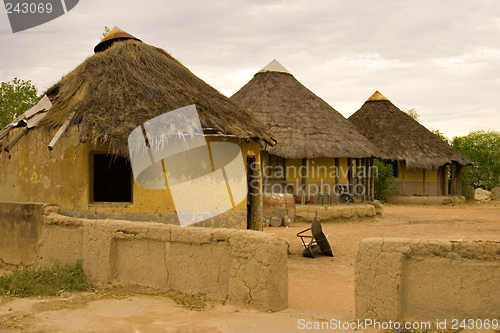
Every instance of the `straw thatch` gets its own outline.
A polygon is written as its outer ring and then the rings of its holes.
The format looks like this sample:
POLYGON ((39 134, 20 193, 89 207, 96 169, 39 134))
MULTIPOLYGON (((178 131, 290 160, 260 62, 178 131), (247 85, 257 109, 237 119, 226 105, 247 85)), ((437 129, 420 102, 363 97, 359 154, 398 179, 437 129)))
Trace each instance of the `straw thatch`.
POLYGON ((369 140, 379 148, 382 158, 388 160, 405 160, 408 168, 436 169, 453 161, 463 165, 471 164, 469 160, 449 145, 407 114, 399 109, 378 91, 367 100, 360 109, 348 118, 369 140))
POLYGON ((244 86, 230 98, 246 107, 277 136, 278 143, 268 151, 272 154, 286 158, 348 157, 353 158, 367 158, 375 155, 376 149, 360 132, 339 113, 324 101, 304 86, 275 60, 260 71, 244 86))
POLYGON ((80 140, 108 144, 112 153, 128 157, 127 140, 132 130, 148 120, 169 111, 192 104, 196 105, 203 128, 222 135, 232 135, 244 140, 260 138, 272 144, 274 140, 264 126, 246 109, 230 100, 196 76, 165 51, 133 39, 129 39, 114 43, 108 48, 87 58, 84 62, 45 92, 52 101, 53 106, 41 125, 47 127, 59 126, 75 111, 72 124, 80 123, 80 140))

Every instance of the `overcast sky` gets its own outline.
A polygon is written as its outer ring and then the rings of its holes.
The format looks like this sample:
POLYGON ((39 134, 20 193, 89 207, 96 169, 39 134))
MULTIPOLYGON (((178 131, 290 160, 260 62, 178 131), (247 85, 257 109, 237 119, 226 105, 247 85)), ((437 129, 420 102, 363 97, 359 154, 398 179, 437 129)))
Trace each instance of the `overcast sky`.
POLYGON ((165 49, 197 75, 227 96, 231 96, 259 70, 275 58, 301 82, 346 117, 355 112, 374 91, 378 90, 401 109, 415 108, 421 117, 421 123, 430 129, 440 129, 446 136, 465 135, 472 130, 500 130, 500 2, 476 0, 365 1, 311 0, 279 1, 268 0, 206 1, 174 0, 152 1, 81 0, 75 8, 63 16, 35 28, 13 34, 3 7, 0 13, 0 81, 8 81, 15 77, 32 80, 41 93, 93 53, 93 48, 99 41, 105 26, 117 26, 148 43, 165 49))

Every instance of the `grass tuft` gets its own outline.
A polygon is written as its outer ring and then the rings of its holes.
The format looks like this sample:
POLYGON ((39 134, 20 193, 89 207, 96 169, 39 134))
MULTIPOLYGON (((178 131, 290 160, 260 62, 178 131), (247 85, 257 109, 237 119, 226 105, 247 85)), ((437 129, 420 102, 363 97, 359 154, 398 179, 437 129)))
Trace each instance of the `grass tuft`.
POLYGON ((61 265, 57 264, 52 266, 42 267, 35 269, 31 268, 15 271, 10 274, 0 276, 0 295, 9 295, 21 297, 40 296, 55 296, 67 291, 84 291, 89 290, 93 287, 86 278, 83 272, 82 263, 78 262, 74 265, 61 265))

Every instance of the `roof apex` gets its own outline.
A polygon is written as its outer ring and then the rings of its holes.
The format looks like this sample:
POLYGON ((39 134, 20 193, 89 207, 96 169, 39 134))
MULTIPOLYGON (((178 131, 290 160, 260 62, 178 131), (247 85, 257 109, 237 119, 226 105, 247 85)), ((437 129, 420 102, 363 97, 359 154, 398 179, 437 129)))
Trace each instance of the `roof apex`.
POLYGON ((288 70, 275 59, 273 59, 273 60, 258 72, 258 73, 265 72, 279 72, 291 74, 288 70))
POLYGON ((372 96, 365 102, 372 101, 389 101, 389 99, 387 98, 377 90, 374 94, 370 95, 372 96))
POLYGON ((96 53, 100 51, 102 51, 108 47, 110 45, 106 46, 102 43, 116 39, 122 40, 127 39, 133 39, 138 41, 142 41, 141 40, 130 34, 119 28, 115 26, 112 30, 110 30, 102 40, 95 46, 94 51, 96 53))

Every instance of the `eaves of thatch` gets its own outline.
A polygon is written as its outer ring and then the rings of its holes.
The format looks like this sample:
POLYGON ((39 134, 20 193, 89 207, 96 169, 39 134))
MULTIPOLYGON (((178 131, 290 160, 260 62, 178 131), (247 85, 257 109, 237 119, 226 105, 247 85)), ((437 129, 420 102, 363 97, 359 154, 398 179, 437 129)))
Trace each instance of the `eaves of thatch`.
POLYGON ((80 140, 110 145, 110 152, 128 157, 127 139, 131 131, 146 121, 169 111, 192 104, 196 105, 202 126, 205 130, 224 136, 234 136, 243 140, 260 139, 268 143, 276 142, 270 132, 246 109, 228 98, 196 76, 164 50, 144 43, 136 39, 119 37, 118 42, 108 43, 107 48, 89 57, 81 64, 45 92, 53 104, 41 126, 46 127, 58 127, 71 117, 71 124, 80 124, 80 140))
POLYGON ((381 158, 389 160, 405 160, 408 168, 436 169, 446 164, 454 162, 464 166, 471 163, 467 158, 404 112, 399 109, 385 97, 377 91, 365 102, 361 108, 348 118, 358 129, 366 137, 380 150, 381 158))
POLYGON ((303 85, 291 74, 274 59, 270 64, 257 73, 251 80, 230 98, 251 110, 253 114, 273 132, 278 140, 277 144, 269 149, 269 153, 286 158, 348 157, 353 158, 366 158, 378 155, 372 143, 359 133, 357 129, 338 112, 303 85))

